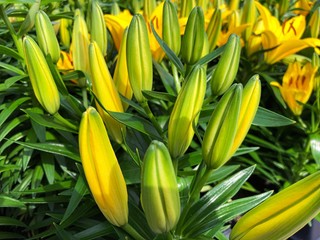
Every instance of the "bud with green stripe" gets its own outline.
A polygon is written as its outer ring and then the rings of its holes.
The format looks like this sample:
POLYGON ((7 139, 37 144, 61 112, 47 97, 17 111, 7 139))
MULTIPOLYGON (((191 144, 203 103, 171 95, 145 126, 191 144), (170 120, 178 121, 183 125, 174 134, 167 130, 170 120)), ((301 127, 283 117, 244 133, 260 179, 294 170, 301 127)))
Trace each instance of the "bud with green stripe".
POLYGON ((33 90, 37 99, 42 106, 47 112, 51 114, 55 114, 59 110, 60 104, 60 99, 58 89, 56 85, 53 77, 42 51, 36 42, 29 36, 25 36, 23 39, 23 46, 25 58, 25 61, 33 90))
POLYGON ((153 82, 153 74, 152 57, 149 43, 148 32, 147 27, 142 15, 138 14, 133 16, 128 29, 127 41, 126 50, 127 64, 129 79, 134 95, 138 102, 145 102, 146 100, 142 93, 143 90, 151 90, 153 82))
POLYGON ((148 223, 153 232, 158 233, 158 234, 167 232, 173 229, 177 224, 180 214, 180 205, 179 190, 174 169, 170 155, 165 145, 159 141, 153 140, 145 153, 142 170, 141 189, 141 203, 148 223))

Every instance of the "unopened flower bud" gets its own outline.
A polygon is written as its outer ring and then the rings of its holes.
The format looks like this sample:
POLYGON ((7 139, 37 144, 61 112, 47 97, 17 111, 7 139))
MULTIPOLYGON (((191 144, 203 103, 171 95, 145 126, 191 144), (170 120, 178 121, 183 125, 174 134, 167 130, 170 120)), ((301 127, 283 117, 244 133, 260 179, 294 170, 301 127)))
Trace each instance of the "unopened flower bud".
POLYGON ((177 11, 174 5, 171 1, 165 1, 163 7, 163 17, 162 22, 163 26, 162 27, 163 35, 163 39, 165 42, 173 52, 177 55, 180 53, 181 44, 180 27, 178 18, 177 11))
POLYGON ((283 240, 287 239, 299 230, 314 218, 320 211, 320 171, 319 171, 301 180, 279 192, 248 212, 239 220, 231 231, 230 240, 241 240, 264 239, 275 239, 283 240))
POLYGON ((199 7, 195 7, 191 12, 188 18, 185 31, 183 36, 181 46, 181 57, 187 64, 191 65, 195 63, 202 57, 203 49, 205 38, 204 17, 203 10, 199 7))
POLYGON ((138 102, 144 102, 145 99, 142 93, 143 90, 151 90, 153 81, 152 57, 149 42, 147 27, 142 15, 138 14, 132 17, 132 19, 128 29, 127 44, 127 52, 126 56, 127 58, 127 65, 129 78, 133 93, 138 102))
POLYGON ((101 104, 106 110, 116 112, 123 112, 123 109, 119 94, 116 88, 113 80, 110 74, 102 53, 99 47, 96 42, 92 42, 89 46, 89 52, 90 64, 92 75, 92 85, 93 91, 99 102, 97 102, 97 108, 102 118, 106 125, 108 132, 113 140, 120 144, 122 143, 123 139, 122 135, 125 131, 125 126, 117 121, 108 114, 100 105, 101 104))
POLYGON ((103 55, 104 56, 106 55, 107 49, 107 31, 106 24, 105 22, 103 13, 98 1, 99 0, 91 0, 91 12, 90 17, 91 15, 90 21, 91 25, 90 27, 91 41, 95 41, 100 48, 103 55))
POLYGON ((249 38, 252 34, 252 30, 254 25, 256 21, 256 12, 255 1, 253 0, 245 0, 244 3, 242 10, 242 15, 241 24, 249 24, 244 31, 242 36, 243 36, 244 41, 247 42, 249 38))
POLYGON ((203 140, 202 149, 202 155, 204 160, 206 164, 209 169, 216 169, 220 167, 226 163, 230 158, 230 154, 236 134, 241 104, 242 92, 242 84, 234 84, 222 97, 219 101, 214 111, 211 116, 206 129, 203 140))
POLYGON ((79 134, 79 147, 82 164, 89 187, 96 203, 101 211, 108 220, 111 223, 116 226, 125 226, 128 222, 128 197, 126 184, 119 165, 102 120, 99 114, 93 107, 89 107, 83 114, 80 125, 79 134))
POLYGON ((203 102, 206 89, 206 72, 205 67, 196 66, 188 76, 178 95, 171 114, 168 127, 168 146, 171 156, 175 158, 182 156, 190 145, 194 135, 193 125, 197 123, 199 115, 203 102))
POLYGON ((25 60, 29 76, 33 90, 37 99, 44 109, 51 114, 55 114, 59 110, 60 104, 60 99, 58 90, 51 72, 44 56, 40 48, 34 40, 29 36, 25 36, 23 40, 23 47, 25 56, 25 60))
POLYGON ((226 43, 224 51, 219 61, 217 66, 212 75, 211 82, 211 90, 213 95, 216 96, 222 95, 232 84, 236 76, 239 66, 241 49, 240 38, 235 34, 231 34, 229 38, 227 43, 226 43))
POLYGON ((219 35, 220 35, 222 24, 222 13, 221 9, 216 9, 213 14, 208 25, 206 32, 208 37, 209 43, 209 50, 212 51, 215 49, 219 35))
POLYGON ((309 21, 309 25, 308 23, 310 29, 310 33, 312 38, 318 38, 320 30, 320 6, 316 8, 311 16, 311 17, 309 21))
POLYGON ((58 61, 60 57, 60 47, 57 39, 55 33, 53 26, 49 18, 45 12, 41 10, 40 10, 36 13, 35 22, 35 26, 37 37, 38 43, 45 55, 50 55, 53 62, 54 63, 58 62, 58 61))
POLYGON ((147 221, 152 231, 159 234, 167 232, 174 228, 178 221, 180 214, 180 204, 179 191, 175 173, 170 155, 165 145, 159 141, 153 140, 145 153, 142 170, 141 189, 141 201, 143 210, 144 210, 147 221))

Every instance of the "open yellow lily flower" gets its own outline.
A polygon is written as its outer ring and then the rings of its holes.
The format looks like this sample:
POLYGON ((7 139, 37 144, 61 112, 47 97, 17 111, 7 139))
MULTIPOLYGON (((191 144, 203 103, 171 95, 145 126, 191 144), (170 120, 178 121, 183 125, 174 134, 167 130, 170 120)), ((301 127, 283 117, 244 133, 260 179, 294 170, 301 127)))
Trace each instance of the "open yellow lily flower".
POLYGON ((309 61, 303 66, 301 66, 301 63, 297 61, 289 64, 288 68, 286 72, 283 77, 283 81, 281 86, 278 82, 271 82, 271 85, 278 87, 283 98, 286 103, 293 113, 298 116, 301 115, 303 108, 303 104, 307 103, 311 95, 313 89, 314 79, 317 68, 313 66, 309 61))
POLYGON ((264 28, 261 34, 261 41, 263 49, 266 50, 265 55, 265 62, 269 64, 273 64, 285 58, 286 57, 306 48, 311 47, 315 48, 315 50, 318 54, 320 51, 320 40, 315 38, 310 38, 300 39, 305 30, 306 25, 306 21, 304 15, 299 15, 292 18, 286 21, 281 25, 277 18, 271 15, 269 10, 256 1, 255 3, 257 7, 263 22, 264 28))
POLYGON ((72 69, 74 69, 72 57, 71 52, 69 53, 64 51, 60 51, 60 57, 57 63, 57 68, 62 71, 74 70, 72 69))
MULTIPOLYGON (((163 3, 160 3, 151 14, 150 19, 146 19, 148 29, 148 33, 151 52, 154 59, 159 62, 164 57, 164 53, 152 32, 150 23, 152 23, 155 30, 160 37, 162 37, 162 15, 163 3)), ((121 41, 124 31, 129 25, 131 21, 132 17, 131 13, 127 10, 125 10, 117 15, 113 15, 109 14, 104 15, 107 27, 111 34, 115 45, 118 51, 119 50, 121 41)))

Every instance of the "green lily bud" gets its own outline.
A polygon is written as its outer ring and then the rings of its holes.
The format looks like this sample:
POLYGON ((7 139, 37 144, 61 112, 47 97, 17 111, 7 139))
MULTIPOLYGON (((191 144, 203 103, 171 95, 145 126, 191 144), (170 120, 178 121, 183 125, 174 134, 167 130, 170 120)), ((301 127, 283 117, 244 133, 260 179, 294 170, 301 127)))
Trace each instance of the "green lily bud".
MULTIPOLYGON (((61 42, 63 46, 65 46, 68 50, 70 47, 71 40, 71 36, 70 29, 72 24, 72 20, 70 19, 65 18, 61 18, 60 20, 60 24, 59 33, 61 42)), ((70 9, 69 5, 66 5, 64 8, 64 12, 70 11, 70 9)))
POLYGON ((231 34, 229 38, 227 43, 226 43, 224 51, 219 61, 217 66, 212 75, 211 82, 211 88, 213 96, 218 96, 223 94, 232 84, 236 76, 239 66, 240 56, 241 50, 240 37, 235 34, 231 34))
POLYGON ((157 4, 155 0, 144 0, 144 3, 143 14, 145 18, 146 19, 150 20, 150 18, 153 12, 157 6, 157 4))
POLYGON ((217 41, 221 31, 222 23, 222 16, 221 9, 216 9, 213 14, 211 18, 208 26, 206 31, 208 36, 210 52, 214 50, 216 46, 217 41))
POLYGON ((122 135, 125 131, 125 126, 120 123, 110 116, 100 105, 100 104, 107 110, 115 112, 123 112, 123 109, 119 94, 116 88, 113 80, 110 74, 102 53, 97 43, 93 41, 89 46, 89 54, 90 64, 92 75, 92 85, 93 91, 100 103, 97 104, 97 108, 103 120, 106 125, 107 130, 113 140, 120 144, 122 143, 123 139, 122 135))
POLYGON ((25 36, 23 39, 23 46, 26 64, 29 76, 33 90, 37 99, 44 109, 51 114, 55 114, 59 110, 60 104, 60 99, 58 90, 51 72, 44 56, 40 48, 34 40, 29 36, 25 36))
POLYGON ((145 154, 142 170, 141 189, 141 201, 143 210, 144 210, 147 221, 151 229, 156 233, 164 233, 169 231, 174 228, 178 221, 180 214, 180 203, 178 186, 170 155, 164 144, 154 139, 148 148, 145 154))
POLYGON ((36 13, 35 22, 35 26, 37 37, 38 43, 45 55, 50 55, 52 60, 54 63, 58 62, 58 61, 60 57, 60 47, 57 39, 55 33, 53 26, 49 18, 45 12, 41 10, 36 13))
MULTIPOLYGON (((127 67, 126 53, 127 35, 128 31, 126 27, 123 35, 118 54, 118 58, 115 69, 113 78, 114 80, 115 85, 119 93, 128 99, 131 99, 133 95, 133 92, 130 84, 127 67)), ((123 109, 125 110, 127 109, 129 105, 127 103, 123 102, 122 101, 123 109)))
MULTIPOLYGON (((89 57, 88 48, 90 43, 89 38, 87 26, 84 18, 80 10, 76 8, 75 12, 75 16, 72 35, 72 53, 74 68, 75 70, 79 70, 85 73, 86 74, 90 75, 89 57)), ((82 78, 79 83, 79 87, 84 87, 86 85, 84 80, 82 78)))
POLYGON ((242 11, 242 15, 241 24, 250 24, 244 31, 242 36, 246 43, 252 34, 252 30, 254 25, 256 21, 256 9, 254 0, 246 0, 244 3, 242 11))
POLYGON ((91 25, 90 28, 91 40, 96 42, 100 48, 103 55, 104 56, 106 55, 107 49, 107 31, 106 24, 105 22, 103 13, 98 1, 96 0, 91 0, 91 13, 90 11, 91 21, 90 20, 91 25))
POLYGON ((197 3, 198 6, 202 8, 204 12, 206 12, 208 8, 209 0, 198 0, 197 3))
POLYGON ((113 1, 111 7, 111 15, 118 15, 121 11, 121 10, 117 2, 115 1, 113 1))
POLYGON ((230 158, 230 154, 236 134, 236 129, 237 129, 240 110, 242 94, 242 84, 234 84, 223 96, 220 100, 211 116, 206 129, 203 140, 202 149, 202 155, 204 160, 206 164, 209 169, 216 169, 220 167, 226 163, 230 158))
POLYGON ((243 89, 242 98, 239 116, 235 138, 231 150, 229 154, 230 158, 234 154, 241 144, 246 136, 250 128, 252 122, 257 112, 260 100, 261 92, 261 84, 259 79, 259 75, 255 75, 251 77, 243 89))
POLYGON ((191 143, 193 138, 194 134, 193 124, 197 124, 199 115, 203 102, 205 94, 206 88, 206 72, 205 67, 196 66, 188 76, 178 95, 171 114, 168 126, 168 146, 171 156, 175 159, 183 155, 191 143))
POLYGON ((314 38, 318 38, 320 30, 320 7, 316 8, 311 17, 308 24, 310 28, 311 37, 314 38))
POLYGON ((149 42, 147 27, 142 15, 138 14, 132 17, 132 19, 128 29, 127 44, 127 55, 126 53, 127 60, 127 64, 129 79, 134 95, 138 102, 142 102, 146 101, 142 94, 142 90, 152 90, 153 77, 152 58, 149 42))
POLYGON ((181 5, 180 18, 187 17, 188 17, 193 8, 197 5, 196 4, 194 0, 182 0, 180 1, 181 5))
POLYGON ((123 226, 128 223, 128 197, 125 180, 123 176, 115 154, 109 139, 102 120, 99 114, 93 107, 89 107, 83 114, 80 125, 79 132, 79 147, 81 159, 85 175, 90 189, 96 203, 101 211, 108 220, 111 223, 116 226, 123 226))
POLYGON ((203 10, 199 7, 195 7, 191 12, 188 19, 186 26, 185 32, 182 38, 181 49, 181 56, 184 61, 188 64, 191 65, 197 62, 202 56, 204 41, 205 37, 204 18, 203 10))
POLYGON ((272 239, 283 240, 287 239, 299 230, 316 216, 320 211, 320 170, 288 187, 271 197, 244 215, 237 223, 231 231, 230 239, 233 240, 272 239))
POLYGON ((172 51, 177 55, 180 53, 181 44, 180 27, 178 18, 177 11, 174 5, 171 1, 166 0, 164 3, 163 8, 162 31, 163 39, 172 51))
POLYGON ((234 10, 238 10, 239 8, 239 6, 240 0, 230 0, 228 6, 229 10, 234 11, 234 10))
MULTIPOLYGON (((319 72, 320 64, 320 56, 316 53, 314 51, 312 58, 312 62, 311 62, 313 67, 318 69, 319 72)), ((315 91, 320 88, 320 75, 316 73, 314 79, 314 84, 313 88, 314 90, 315 91)))
POLYGON ((281 18, 285 13, 287 13, 288 12, 290 1, 286 0, 280 0, 279 2, 279 6, 278 10, 279 9, 278 11, 281 18))

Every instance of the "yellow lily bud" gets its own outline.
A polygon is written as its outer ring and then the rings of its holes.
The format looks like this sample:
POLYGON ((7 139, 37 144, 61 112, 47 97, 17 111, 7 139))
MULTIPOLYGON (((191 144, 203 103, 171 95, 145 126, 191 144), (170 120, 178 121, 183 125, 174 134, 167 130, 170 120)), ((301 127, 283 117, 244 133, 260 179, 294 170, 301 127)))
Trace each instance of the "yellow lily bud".
POLYGON ((148 148, 145 154, 142 170, 141 189, 141 201, 143 210, 144 210, 147 221, 151 229, 156 233, 164 233, 169 231, 174 228, 178 221, 180 214, 180 202, 178 186, 170 155, 164 144, 154 139, 148 148))
POLYGON ((40 10, 36 13, 35 20, 35 26, 37 37, 38 43, 45 55, 50 55, 52 60, 54 63, 58 62, 58 61, 60 57, 60 47, 57 39, 55 33, 53 26, 49 18, 45 12, 41 10, 40 10))
POLYGON ((127 65, 129 78, 133 93, 138 102, 143 102, 146 100, 142 94, 142 90, 152 90, 153 77, 152 58, 149 42, 147 27, 142 15, 138 14, 132 17, 132 19, 128 29, 127 44, 126 48, 128 53, 126 54, 127 60, 127 65))
POLYGON ((244 3, 243 7, 242 12, 241 24, 249 24, 243 32, 242 35, 245 42, 247 42, 252 34, 253 27, 256 21, 256 13, 257 11, 255 5, 255 1, 253 0, 246 0, 244 3))
POLYGON ((241 240, 270 239, 283 240, 287 239, 295 233, 315 217, 320 211, 320 170, 281 191, 268 199, 244 215, 237 223, 231 231, 230 240, 241 240))
POLYGON ((175 8, 174 4, 170 1, 165 1, 163 7, 163 16, 162 23, 163 35, 163 39, 165 42, 173 52, 177 55, 179 54, 181 46, 180 26, 176 8, 175 8))
POLYGON ((230 154, 236 134, 241 104, 242 92, 242 84, 235 84, 229 88, 229 89, 223 96, 220 100, 211 116, 206 129, 203 140, 202 149, 202 155, 204 160, 206 164, 209 169, 216 169, 220 167, 226 163, 230 158, 230 154))
POLYGON ((239 6, 240 0, 230 0, 228 6, 229 10, 234 11, 234 10, 238 10, 239 6))
MULTIPOLYGON (((72 44, 71 48, 73 60, 74 68, 75 70, 79 70, 85 73, 86 74, 90 75, 89 57, 88 48, 90 43, 89 38, 87 26, 84 18, 80 10, 76 8, 75 13, 75 15, 72 36, 72 44)), ((80 80, 79 85, 80 87, 84 87, 86 85, 85 80, 80 80)))
POLYGON ((311 37, 314 38, 318 38, 320 30, 320 7, 316 8, 311 17, 308 24, 310 29, 311 37))
MULTIPOLYGON (((127 65, 126 53, 127 35, 128 31, 125 29, 120 46, 118 54, 118 57, 113 77, 115 85, 119 93, 128 99, 132 99, 133 93, 130 83, 128 74, 127 65)), ((124 102, 122 102, 123 106, 124 111, 128 108, 128 104, 124 102)))
POLYGON ((71 28, 72 20, 64 18, 61 18, 60 21, 59 35, 60 35, 61 44, 67 48, 68 49, 70 48, 71 38, 70 29, 69 31, 70 26, 71 28))
MULTIPOLYGON (((110 74, 102 53, 97 43, 93 41, 89 46, 89 54, 90 64, 92 75, 92 86, 94 94, 105 109, 110 111, 117 112, 123 112, 123 109, 119 94, 115 86, 112 78, 110 74)), ((106 125, 107 130, 113 140, 120 144, 122 143, 123 139, 122 135, 125 131, 125 126, 117 121, 113 118, 97 103, 97 108, 103 120, 106 125)))
POLYGON ((109 139, 102 120, 99 114, 93 107, 89 107, 83 114, 80 125, 79 134, 79 146, 80 154, 85 175, 90 189, 96 203, 101 211, 108 220, 111 223, 116 226, 122 226, 128 223, 128 197, 125 180, 123 176, 115 154, 109 139))
POLYGON ((221 30, 222 24, 222 13, 221 9, 216 9, 213 14, 208 25, 206 32, 208 36, 210 52, 214 50, 216 46, 219 35, 221 30))
POLYGON ((98 1, 96 0, 91 0, 91 19, 90 23, 91 23, 90 31, 91 37, 91 41, 95 41, 98 45, 100 48, 103 55, 104 56, 106 55, 107 51, 107 31, 106 24, 105 22, 103 13, 98 1))
POLYGON ((261 84, 259 79, 259 75, 255 75, 251 77, 243 89, 242 98, 239 116, 235 138, 231 150, 229 154, 230 158, 231 158, 243 141, 247 134, 250 128, 252 122, 258 109, 261 93, 261 84))
POLYGON ((213 95, 216 96, 222 95, 232 84, 236 76, 239 66, 240 56, 241 50, 240 37, 232 33, 229 38, 227 43, 226 43, 224 51, 219 61, 217 66, 212 75, 211 82, 211 90, 213 95))
POLYGON ((191 143, 193 138, 194 134, 193 124, 197 124, 199 113, 201 109, 203 102, 206 89, 206 72, 205 67, 196 66, 188 76, 178 95, 171 114, 168 126, 168 148, 172 157, 175 159, 183 155, 191 143))
POLYGON ((51 114, 55 114, 59 110, 60 104, 60 100, 59 93, 51 72, 48 66, 45 58, 40 48, 34 40, 29 36, 25 36, 23 39, 23 46, 26 64, 29 76, 33 90, 37 99, 44 109, 51 114))
POLYGON ((181 56, 184 61, 188 64, 191 65, 197 62, 202 56, 204 41, 205 37, 204 18, 203 10, 199 7, 195 7, 191 12, 188 18, 188 20, 186 26, 185 32, 182 38, 181 49, 181 56))

